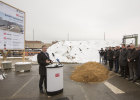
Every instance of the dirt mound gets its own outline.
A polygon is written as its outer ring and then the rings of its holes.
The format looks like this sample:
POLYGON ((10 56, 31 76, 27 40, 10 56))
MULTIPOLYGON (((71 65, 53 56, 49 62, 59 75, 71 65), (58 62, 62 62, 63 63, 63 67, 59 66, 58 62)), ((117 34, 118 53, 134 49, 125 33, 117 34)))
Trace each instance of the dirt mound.
POLYGON ((83 83, 90 82, 101 82, 107 79, 108 77, 109 72, 107 68, 106 68, 102 65, 96 62, 88 62, 80 66, 76 66, 75 70, 72 74, 70 78, 72 78, 70 79, 78 82, 85 82, 83 83))

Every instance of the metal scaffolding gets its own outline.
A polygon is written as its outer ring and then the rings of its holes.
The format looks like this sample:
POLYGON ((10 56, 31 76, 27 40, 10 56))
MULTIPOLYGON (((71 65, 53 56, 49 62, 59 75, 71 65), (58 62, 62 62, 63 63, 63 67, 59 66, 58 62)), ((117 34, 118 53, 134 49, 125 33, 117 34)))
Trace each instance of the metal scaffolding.
POLYGON ((126 39, 129 39, 134 38, 135 40, 135 46, 138 46, 138 34, 134 34, 130 35, 127 35, 123 36, 122 44, 123 43, 124 44, 126 44, 126 39))

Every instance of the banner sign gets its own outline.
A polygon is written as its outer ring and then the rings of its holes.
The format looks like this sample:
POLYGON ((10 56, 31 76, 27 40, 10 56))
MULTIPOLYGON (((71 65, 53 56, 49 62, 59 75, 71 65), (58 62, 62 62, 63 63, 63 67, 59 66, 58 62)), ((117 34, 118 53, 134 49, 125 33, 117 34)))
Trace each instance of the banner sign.
POLYGON ((25 12, 22 11, 11 6, 0 1, 0 50, 22 50, 24 49, 25 31, 24 29, 25 25, 25 12))

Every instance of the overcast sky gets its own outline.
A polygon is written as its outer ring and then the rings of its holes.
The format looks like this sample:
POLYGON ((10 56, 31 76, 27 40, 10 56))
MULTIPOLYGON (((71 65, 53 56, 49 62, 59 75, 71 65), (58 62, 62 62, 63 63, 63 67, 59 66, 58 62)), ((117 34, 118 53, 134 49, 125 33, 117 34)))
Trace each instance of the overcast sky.
MULTIPOLYGON (((35 36, 34 35, 35 40, 67 40, 69 35, 70 40, 86 40, 103 39, 104 37, 104 31, 106 35, 106 39, 111 40, 109 39, 121 41, 123 36, 124 35, 139 34, 140 37, 140 1, 140 0, 1 0, 3 1, 22 10, 26 12, 26 40, 33 40, 33 30, 34 28, 34 32, 35 36)), ((139 39, 139 44, 140 42, 140 38, 139 39)))

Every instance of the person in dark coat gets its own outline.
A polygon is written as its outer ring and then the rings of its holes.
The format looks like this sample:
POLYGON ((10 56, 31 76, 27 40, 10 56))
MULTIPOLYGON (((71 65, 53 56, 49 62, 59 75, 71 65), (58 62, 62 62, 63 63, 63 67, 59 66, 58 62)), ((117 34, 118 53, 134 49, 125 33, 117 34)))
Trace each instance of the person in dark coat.
POLYGON ((107 64, 107 49, 105 49, 104 54, 104 62, 106 66, 107 64))
POLYGON ((137 78, 137 74, 136 61, 136 53, 135 46, 132 44, 130 45, 131 51, 128 57, 128 61, 129 71, 130 76, 129 81, 133 80, 133 82, 135 82, 137 78))
POLYGON ((136 59, 135 57, 136 63, 136 71, 137 79, 136 80, 140 78, 140 72, 139 61, 140 57, 139 59, 140 53, 140 44, 136 49, 136 59))
POLYGON ((119 69, 119 60, 120 48, 119 46, 116 46, 114 52, 113 58, 114 58, 115 67, 115 71, 113 72, 118 73, 119 69))
POLYGON ((109 61, 109 70, 112 71, 113 67, 113 57, 114 53, 111 47, 109 47, 109 49, 107 53, 107 57, 109 61))
POLYGON ((138 47, 138 60, 137 64, 138 72, 137 70, 138 75, 138 79, 140 79, 140 44, 138 47))
MULTIPOLYGON (((126 49, 127 51, 127 58, 131 57, 130 56, 131 50, 130 45, 127 45, 126 49)), ((130 74, 129 73, 129 62, 127 61, 126 74, 126 75, 129 79, 130 74)))
POLYGON ((39 66, 39 72, 40 76, 39 85, 40 93, 44 93, 43 88, 42 84, 43 86, 43 81, 44 83, 45 91, 47 89, 46 82, 46 67, 44 67, 48 65, 53 62, 50 60, 49 54, 45 51, 47 51, 47 46, 45 45, 42 46, 42 51, 37 55, 37 59, 39 66))
POLYGON ((99 49, 100 59, 100 63, 103 63, 104 51, 102 47, 100 51, 99 49))
POLYGON ((128 65, 127 60, 127 50, 124 43, 123 45, 122 43, 122 50, 120 50, 119 61, 120 67, 120 71, 121 77, 122 77, 126 78, 127 76, 127 63, 128 65))

